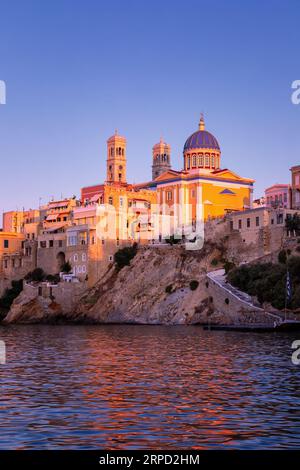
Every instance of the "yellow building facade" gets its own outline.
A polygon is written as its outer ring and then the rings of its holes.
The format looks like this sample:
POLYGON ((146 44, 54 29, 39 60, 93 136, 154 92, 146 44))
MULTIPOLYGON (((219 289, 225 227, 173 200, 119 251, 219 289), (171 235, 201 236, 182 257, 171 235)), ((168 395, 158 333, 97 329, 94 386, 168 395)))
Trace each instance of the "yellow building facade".
POLYGON ((154 180, 157 196, 157 204, 161 207, 160 214, 166 213, 178 219, 178 226, 185 226, 194 224, 198 221, 204 221, 208 219, 223 216, 227 213, 248 209, 252 207, 253 179, 245 178, 228 169, 221 169, 221 150, 217 140, 212 134, 205 130, 205 125, 203 115, 200 120, 198 131, 189 136, 184 146, 183 155, 183 163, 184 169, 181 171, 169 170, 154 180))

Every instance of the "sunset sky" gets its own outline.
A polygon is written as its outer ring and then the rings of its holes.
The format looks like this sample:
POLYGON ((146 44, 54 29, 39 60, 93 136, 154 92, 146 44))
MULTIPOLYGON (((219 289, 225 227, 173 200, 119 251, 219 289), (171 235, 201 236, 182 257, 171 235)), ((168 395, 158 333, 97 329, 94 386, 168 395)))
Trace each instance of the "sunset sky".
POLYGON ((127 138, 128 182, 147 181, 151 179, 152 147, 162 135, 172 148, 172 165, 174 169, 182 168, 182 148, 187 137, 197 129, 200 113, 204 113, 207 128, 218 139, 222 152, 222 165, 246 177, 255 178, 255 197, 260 196, 265 188, 277 182, 286 183, 290 181, 289 167, 300 163, 300 107, 291 103, 291 83, 300 77, 299 39, 300 1, 247 1, 155 0, 117 0, 111 1, 91 0, 53 0, 47 3, 36 0, 0 0, 0 79, 7 83, 7 104, 0 106, 0 153, 1 159, 0 210, 37 207, 40 201, 45 204, 52 197, 79 195, 81 186, 103 182, 105 178, 106 139, 117 129, 127 138))

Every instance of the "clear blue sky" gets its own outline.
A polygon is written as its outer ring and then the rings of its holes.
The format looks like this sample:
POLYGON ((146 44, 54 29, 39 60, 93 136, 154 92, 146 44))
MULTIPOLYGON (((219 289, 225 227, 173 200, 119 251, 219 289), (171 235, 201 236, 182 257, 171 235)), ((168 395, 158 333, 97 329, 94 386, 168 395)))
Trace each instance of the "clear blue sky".
POLYGON ((300 78, 300 2, 295 0, 279 1, 181 0, 116 0, 112 1, 92 0, 0 0, 0 80, 5 80, 7 87, 7 104, 0 106, 0 153, 1 159, 0 210, 38 206, 39 196, 44 204, 53 196, 79 195, 81 186, 98 183, 105 179, 106 140, 117 128, 128 140, 128 180, 134 182, 150 180, 152 147, 162 134, 172 148, 172 164, 175 169, 182 168, 182 150, 185 140, 197 127, 201 110, 205 114, 206 128, 218 138, 222 151, 222 165, 244 176, 256 178, 255 196, 262 194, 265 187, 277 182, 289 182, 289 166, 300 163, 300 107, 291 103, 291 82, 300 78))

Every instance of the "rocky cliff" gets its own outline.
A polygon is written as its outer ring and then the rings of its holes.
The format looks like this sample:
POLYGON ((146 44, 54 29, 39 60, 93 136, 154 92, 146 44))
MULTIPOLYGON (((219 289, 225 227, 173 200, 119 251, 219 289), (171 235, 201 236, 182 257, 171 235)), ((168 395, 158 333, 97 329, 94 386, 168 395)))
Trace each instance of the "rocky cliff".
POLYGON ((137 254, 130 264, 118 272, 115 267, 111 267, 97 284, 82 295, 75 308, 70 311, 61 298, 59 303, 38 297, 29 299, 24 292, 16 299, 5 321, 7 323, 21 322, 22 323, 67 321, 85 323, 128 323, 161 324, 193 324, 207 321, 208 317, 214 317, 218 324, 218 312, 213 313, 212 305, 208 297, 206 282, 206 271, 212 268, 211 261, 222 257, 222 247, 208 242, 201 251, 188 251, 182 246, 171 246, 140 248, 137 254))

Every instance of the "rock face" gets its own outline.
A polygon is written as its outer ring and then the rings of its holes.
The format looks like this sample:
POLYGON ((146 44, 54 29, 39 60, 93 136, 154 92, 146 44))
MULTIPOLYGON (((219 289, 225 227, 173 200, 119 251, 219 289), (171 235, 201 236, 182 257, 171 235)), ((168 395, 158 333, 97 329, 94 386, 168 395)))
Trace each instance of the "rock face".
POLYGON ((210 241, 199 251, 188 251, 182 246, 141 247, 129 265, 118 272, 115 267, 111 267, 97 283, 94 287, 83 292, 84 286, 63 285, 51 290, 51 296, 37 294, 38 288, 26 288, 14 302, 4 322, 9 323, 56 323, 61 322, 84 323, 127 323, 150 324, 195 324, 199 323, 224 324, 244 322, 246 314, 256 321, 266 321, 260 313, 254 312, 255 308, 245 309, 235 298, 229 299, 227 294, 211 283, 207 277, 207 272, 223 264, 219 262, 226 257, 226 245, 224 241, 217 244, 210 241))
POLYGON ((129 323, 152 324, 193 324, 207 321, 207 315, 212 315, 212 309, 207 299, 206 278, 206 271, 211 265, 211 260, 220 256, 220 249, 211 244, 199 251, 188 251, 182 246, 169 246, 145 248, 140 248, 130 265, 117 272, 114 267, 107 271, 103 277, 92 289, 86 290, 77 303, 77 306, 70 311, 69 304, 65 304, 63 296, 56 296, 55 300, 32 294, 30 290, 23 292, 14 302, 9 313, 5 319, 5 323, 56 323, 60 321, 82 323, 129 323))
POLYGON ((29 323, 31 324, 36 323, 57 323, 62 317, 62 311, 61 306, 53 301, 49 298, 46 299, 42 297, 30 298, 24 293, 22 292, 14 302, 10 310, 3 322, 4 324, 13 323, 20 323, 24 324, 29 323))
POLYGON ((82 298, 77 309, 77 315, 94 321, 107 323, 116 322, 155 324, 172 324, 195 323, 199 321, 201 314, 208 309, 205 303, 206 294, 205 287, 206 266, 209 256, 203 249, 200 253, 186 251, 183 247, 174 247, 140 249, 130 266, 123 268, 118 274, 112 269, 95 287, 82 298), (190 284, 192 280, 198 286, 195 290, 191 289, 190 284))

